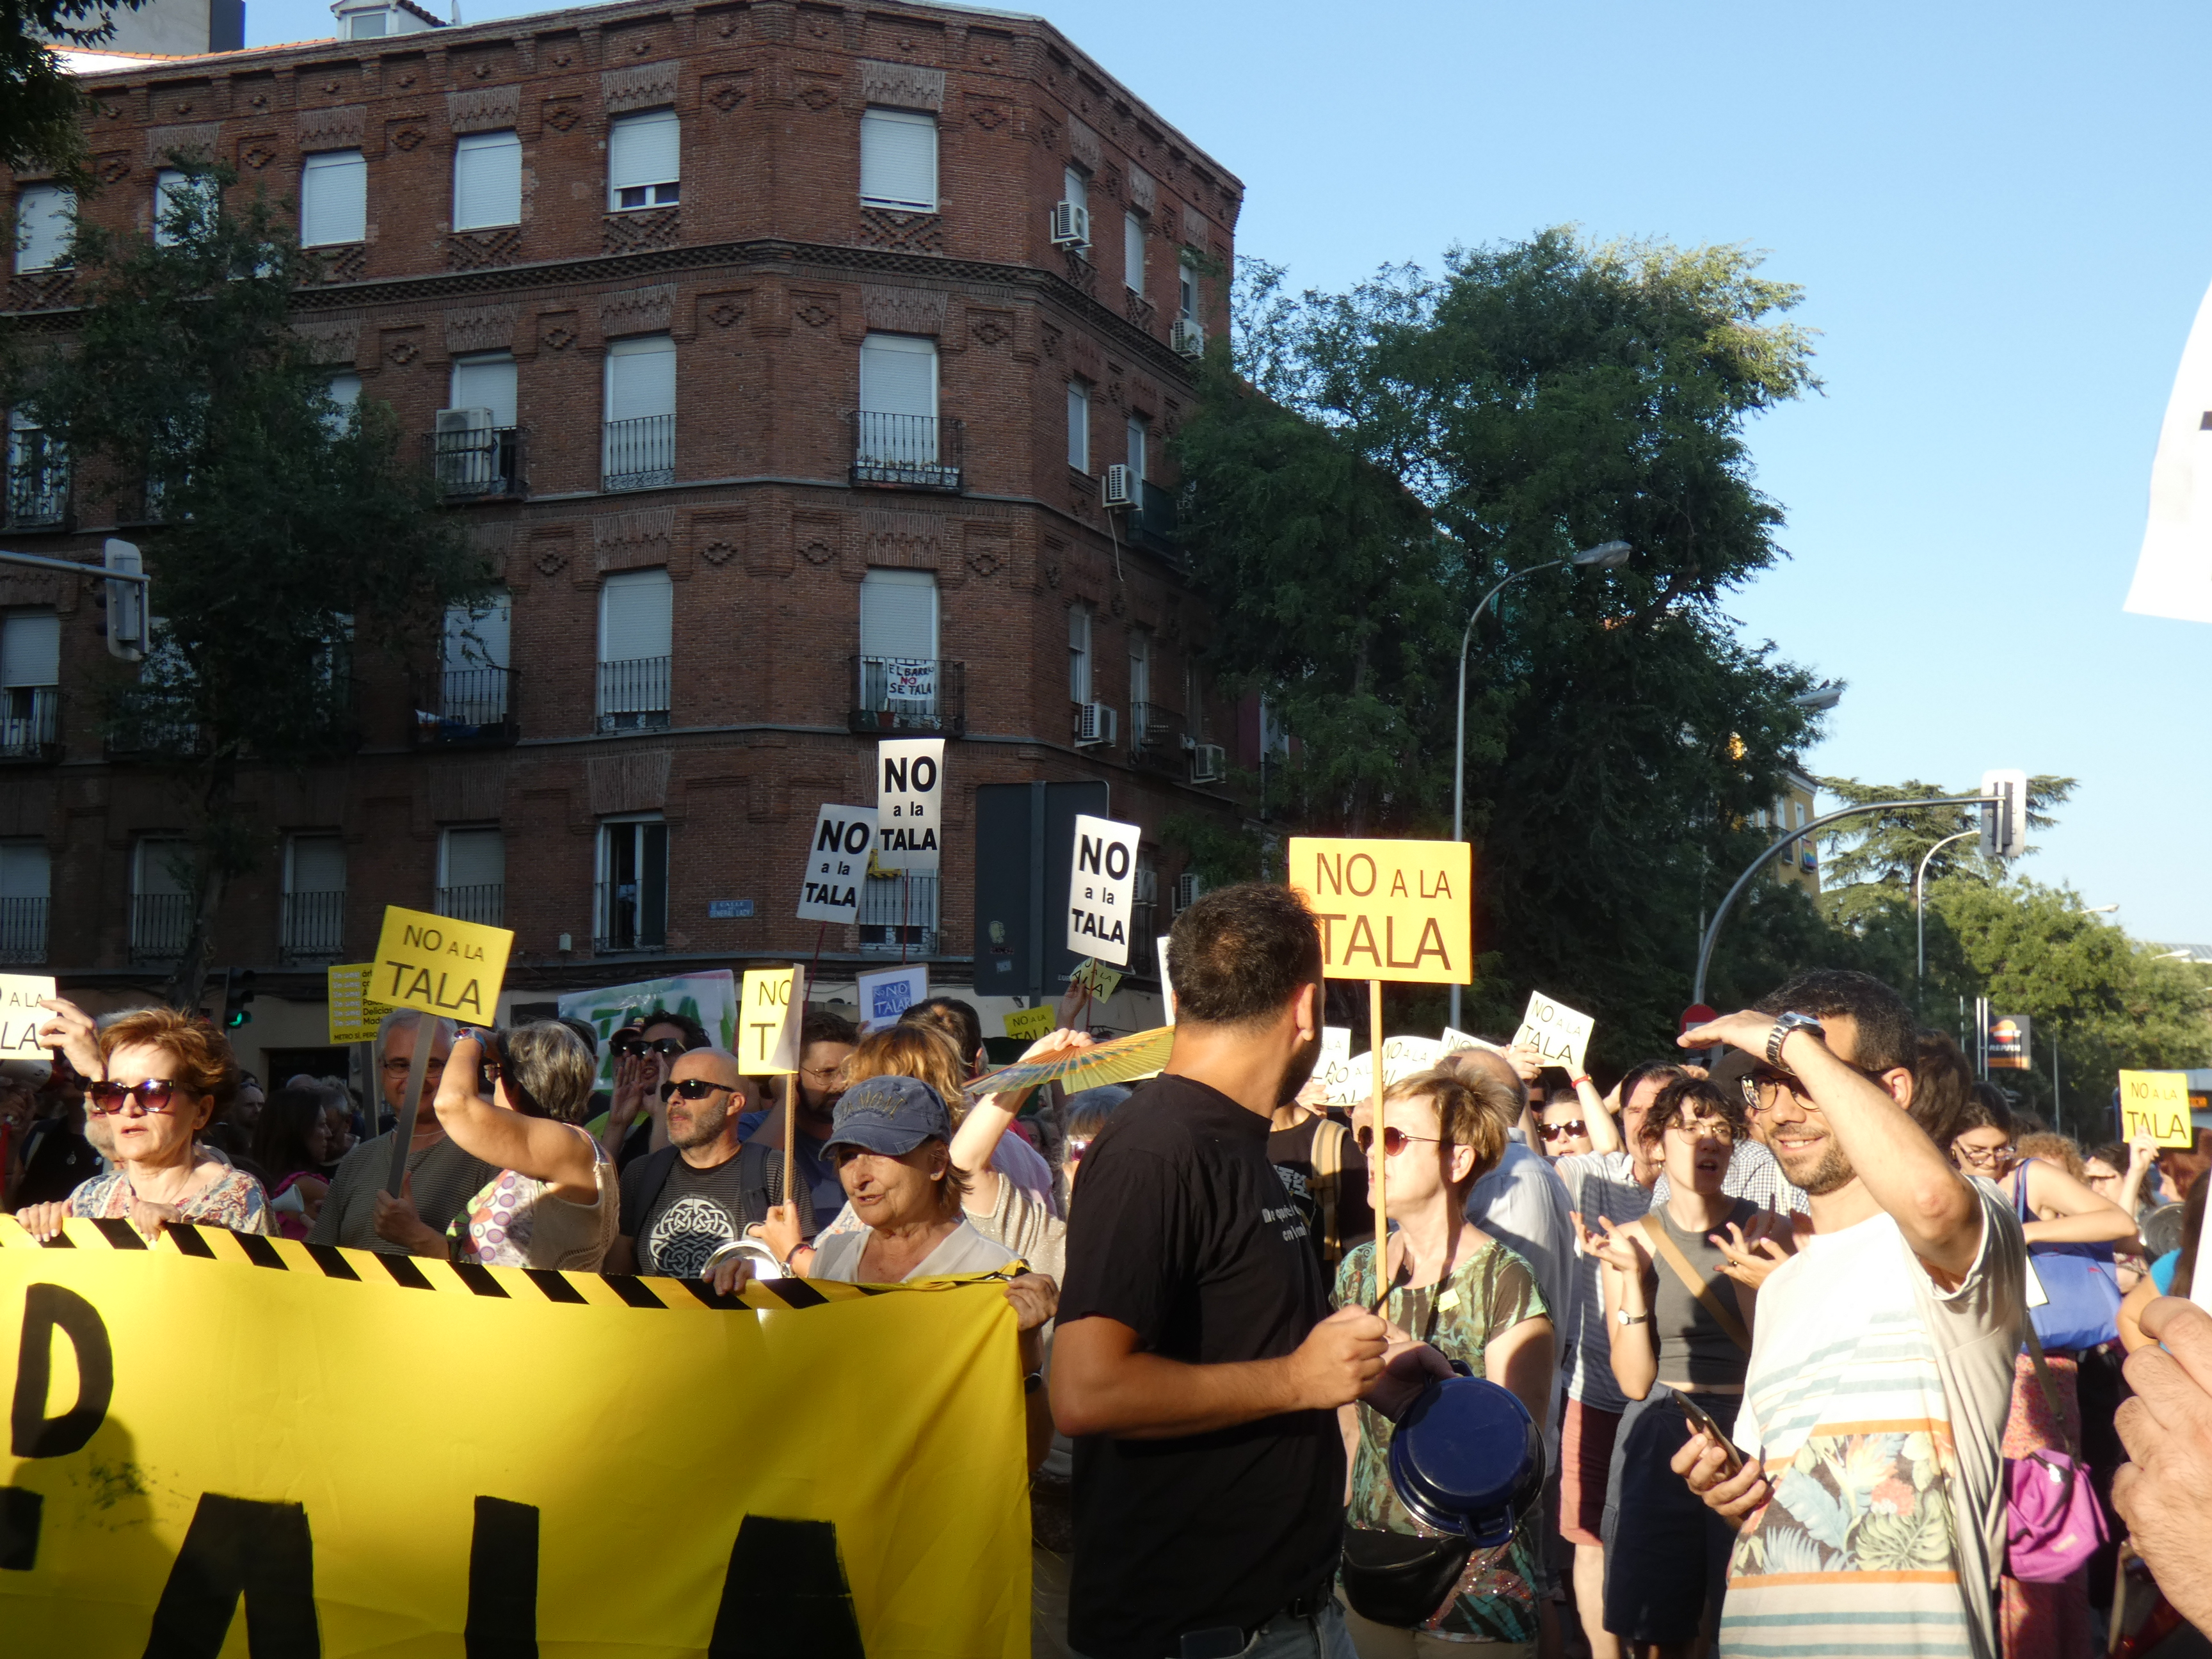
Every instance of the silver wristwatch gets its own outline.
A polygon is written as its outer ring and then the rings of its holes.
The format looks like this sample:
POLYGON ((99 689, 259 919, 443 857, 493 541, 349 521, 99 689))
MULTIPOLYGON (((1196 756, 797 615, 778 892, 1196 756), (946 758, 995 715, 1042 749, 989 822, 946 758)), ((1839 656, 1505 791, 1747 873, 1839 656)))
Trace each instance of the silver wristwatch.
POLYGON ((1617 1310, 1616 1316, 1617 1322, 1623 1327, 1649 1322, 1650 1318, 1650 1312, 1632 1316, 1626 1309, 1617 1310))
POLYGON ((1781 1051, 1788 1036, 1795 1030, 1805 1030, 1825 1042, 1825 1029, 1814 1017, 1794 1012, 1786 1012, 1778 1017, 1767 1039, 1765 1059, 1769 1066, 1779 1067, 1781 1051))

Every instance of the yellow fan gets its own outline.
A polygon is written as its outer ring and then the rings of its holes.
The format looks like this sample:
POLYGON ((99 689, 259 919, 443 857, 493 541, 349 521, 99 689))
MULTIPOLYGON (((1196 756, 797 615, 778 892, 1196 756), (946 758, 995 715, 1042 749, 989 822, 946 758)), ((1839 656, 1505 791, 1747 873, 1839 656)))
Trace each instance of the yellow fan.
POLYGON ((967 1084, 964 1091, 969 1097, 1015 1092, 1056 1081, 1071 1092, 1103 1085, 1129 1082, 1153 1077, 1164 1067, 1172 1046, 1173 1027, 1163 1026, 1046 1060, 1014 1064, 967 1084))

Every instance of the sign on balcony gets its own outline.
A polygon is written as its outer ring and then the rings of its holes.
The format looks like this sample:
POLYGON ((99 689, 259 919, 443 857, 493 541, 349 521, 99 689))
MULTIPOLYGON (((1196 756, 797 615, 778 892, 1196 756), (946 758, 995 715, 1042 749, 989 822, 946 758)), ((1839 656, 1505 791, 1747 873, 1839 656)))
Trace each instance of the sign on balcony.
POLYGON ((825 805, 820 807, 796 915, 799 919, 851 925, 857 922, 861 881, 865 878, 869 854, 876 836, 877 816, 875 808, 825 805))
POLYGON ((884 659, 884 696, 915 704, 933 703, 937 695, 937 662, 932 659, 884 659))
POLYGON ((0 1059, 23 1063, 43 1073, 51 1069, 50 1052, 36 1042, 39 1027, 50 1015, 40 1000, 56 996, 55 980, 48 976, 0 975, 0 1059))

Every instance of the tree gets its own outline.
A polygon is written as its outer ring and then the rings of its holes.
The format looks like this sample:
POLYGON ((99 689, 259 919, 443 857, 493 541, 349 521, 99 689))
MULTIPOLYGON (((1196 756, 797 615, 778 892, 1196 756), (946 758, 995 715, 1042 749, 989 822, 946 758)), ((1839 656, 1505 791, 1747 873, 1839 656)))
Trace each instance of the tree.
POLYGON ((112 37, 114 10, 136 10, 145 0, 0 0, 0 164, 20 172, 50 167, 70 178, 82 190, 89 185, 82 164, 86 146, 79 120, 88 101, 50 43, 94 49, 112 37))
POLYGON ((82 307, 74 336, 12 369, 9 402, 27 407, 74 459, 82 490, 112 499, 143 494, 146 517, 163 521, 144 548, 159 624, 154 653, 137 675, 111 685, 105 715, 110 744, 175 775, 188 817, 186 889, 196 899, 191 932, 168 990, 178 1006, 198 1006, 224 884, 255 864, 268 836, 236 806, 239 769, 247 763, 295 766, 333 757, 352 746, 350 662, 357 649, 405 657, 437 638, 445 607, 482 597, 489 575, 417 469, 401 464, 398 428, 386 405, 364 403, 348 414, 330 399, 328 374, 289 325, 289 301, 302 256, 264 196, 230 207, 231 172, 173 155, 191 182, 170 198, 159 243, 81 226, 74 250, 82 307))
MULTIPOLYGON (((1962 872, 1990 878, 2002 871, 1980 855, 1976 842, 1946 840, 1979 827, 1978 808, 1969 806, 1926 808, 1904 807, 1844 822, 1825 832, 1824 873, 1827 881, 1840 887, 1876 883, 1908 892, 1922 859, 1929 854, 1926 878, 1930 883, 1962 872)), ((1976 793, 1912 780, 1896 786, 1862 784, 1856 779, 1822 777, 1820 785, 1850 805, 1951 798, 1976 793)), ((2026 822, 2031 830, 2046 830, 2056 822, 2050 810, 2070 799, 2076 780, 2040 774, 2029 779, 2026 822)))

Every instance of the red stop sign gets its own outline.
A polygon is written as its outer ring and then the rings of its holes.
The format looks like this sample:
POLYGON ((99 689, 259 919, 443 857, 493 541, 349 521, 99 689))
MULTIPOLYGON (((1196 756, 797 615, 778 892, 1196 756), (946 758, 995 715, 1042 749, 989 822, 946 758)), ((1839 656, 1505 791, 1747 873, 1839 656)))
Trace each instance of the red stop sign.
POLYGON ((1681 1017, 1680 1031, 1685 1033, 1692 1029, 1717 1019, 1717 1011, 1704 1004, 1694 1004, 1685 1010, 1681 1017))

